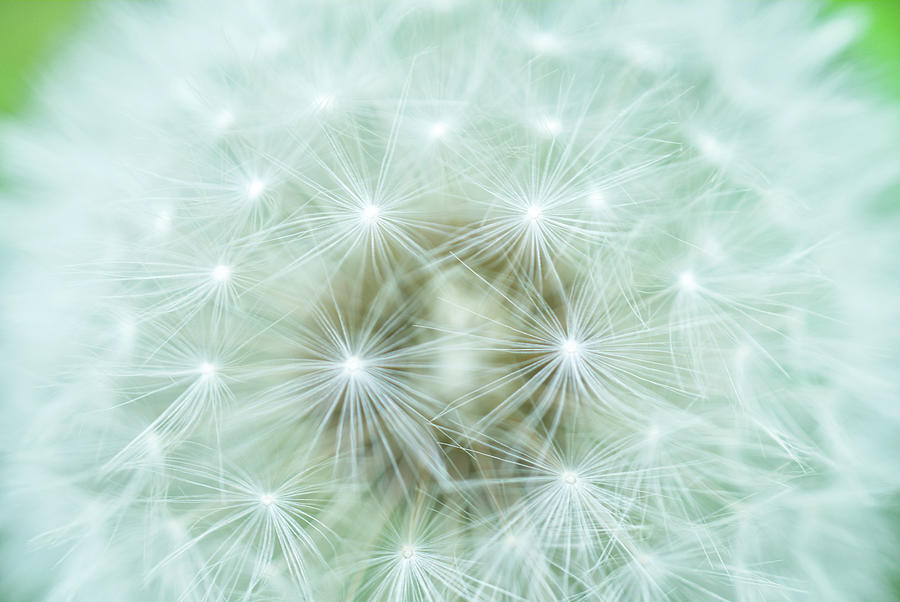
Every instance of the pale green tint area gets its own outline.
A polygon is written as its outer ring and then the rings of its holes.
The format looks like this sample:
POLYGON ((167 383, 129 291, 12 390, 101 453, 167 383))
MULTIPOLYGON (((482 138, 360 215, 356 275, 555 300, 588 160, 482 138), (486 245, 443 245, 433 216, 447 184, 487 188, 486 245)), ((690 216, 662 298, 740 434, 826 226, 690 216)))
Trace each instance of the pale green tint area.
MULTIPOLYGON (((32 78, 41 65, 74 29, 93 0, 0 0, 0 114, 19 112, 27 103, 32 78)), ((853 7, 862 7, 870 15, 870 27, 854 52, 863 59, 878 78, 883 88, 900 101, 900 0, 831 0, 832 10, 853 7)))

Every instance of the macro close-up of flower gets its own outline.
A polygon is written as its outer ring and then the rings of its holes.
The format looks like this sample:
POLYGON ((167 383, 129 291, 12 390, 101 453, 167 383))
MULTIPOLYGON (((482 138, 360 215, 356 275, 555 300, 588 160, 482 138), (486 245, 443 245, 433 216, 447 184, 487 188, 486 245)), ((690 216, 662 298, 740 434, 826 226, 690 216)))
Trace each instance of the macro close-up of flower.
POLYGON ((84 3, 73 31, 31 77, 29 97, 0 121, 0 602, 590 601, 890 601, 900 599, 900 106, 859 53, 873 19, 862 7, 801 1, 527 0, 134 0, 84 3))

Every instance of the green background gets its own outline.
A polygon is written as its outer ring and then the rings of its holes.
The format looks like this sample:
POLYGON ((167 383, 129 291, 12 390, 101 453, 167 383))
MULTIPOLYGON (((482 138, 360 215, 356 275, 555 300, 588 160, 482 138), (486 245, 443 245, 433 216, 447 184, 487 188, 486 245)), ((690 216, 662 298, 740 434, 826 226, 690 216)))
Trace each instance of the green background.
POLYGON ((33 76, 40 68, 42 64, 77 26, 79 20, 92 0, 0 0, 0 115, 4 116, 22 109, 27 102, 33 76))
MULTIPOLYGON (((34 74, 40 70, 41 65, 76 28, 91 3, 104 0, 0 0, 0 116, 5 116, 22 110, 26 105, 34 74)), ((861 8, 870 14, 870 29, 853 51, 868 67, 883 89, 900 102, 900 0, 830 0, 828 9, 833 11, 849 7, 861 8)))

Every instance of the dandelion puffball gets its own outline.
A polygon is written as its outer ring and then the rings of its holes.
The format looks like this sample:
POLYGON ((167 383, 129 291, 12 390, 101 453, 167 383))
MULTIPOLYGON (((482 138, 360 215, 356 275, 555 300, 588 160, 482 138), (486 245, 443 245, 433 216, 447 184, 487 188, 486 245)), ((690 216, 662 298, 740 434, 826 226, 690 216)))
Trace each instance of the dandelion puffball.
POLYGON ((862 26, 856 13, 820 14, 814 4, 663 0, 514 2, 410 0, 372 2, 203 0, 99 5, 82 33, 36 89, 30 114, 2 129, 3 398, 2 590, 14 600, 336 601, 893 600, 897 581, 898 444, 896 214, 885 202, 900 184, 898 114, 869 97, 844 53, 862 26))

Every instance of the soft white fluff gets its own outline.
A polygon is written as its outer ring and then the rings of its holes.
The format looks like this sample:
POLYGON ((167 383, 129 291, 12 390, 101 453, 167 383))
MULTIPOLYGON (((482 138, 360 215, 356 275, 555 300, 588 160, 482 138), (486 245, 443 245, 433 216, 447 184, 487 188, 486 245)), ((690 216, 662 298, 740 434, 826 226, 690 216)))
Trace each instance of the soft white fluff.
POLYGON ((862 24, 853 13, 822 19, 808 3, 633 0, 624 3, 401 0, 389 2, 204 0, 106 5, 38 89, 32 115, 3 132, 4 395, 3 590, 13 600, 321 601, 892 600, 896 581, 898 470, 896 223, 885 204, 900 183, 897 115, 868 100, 841 58, 862 24))

